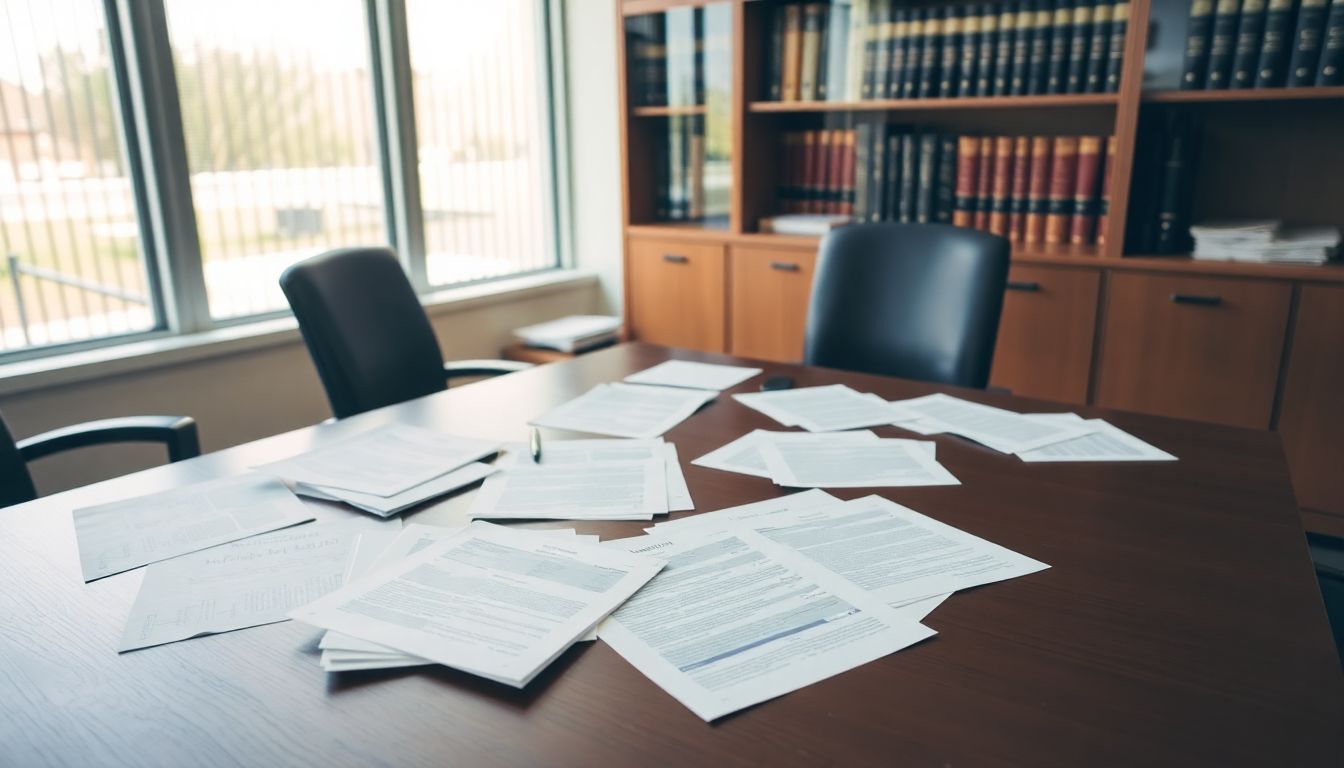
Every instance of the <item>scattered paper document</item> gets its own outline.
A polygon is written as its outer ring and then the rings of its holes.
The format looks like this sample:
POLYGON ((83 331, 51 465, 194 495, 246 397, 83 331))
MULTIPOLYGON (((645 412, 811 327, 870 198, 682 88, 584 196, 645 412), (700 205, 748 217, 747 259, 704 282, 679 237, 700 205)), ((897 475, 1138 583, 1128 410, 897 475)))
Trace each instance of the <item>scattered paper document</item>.
MULTIPOLYGON (((771 440, 794 440, 811 438, 813 433, 787 432, 773 432, 765 430, 753 430, 752 432, 692 461, 693 465, 767 478, 773 477, 760 450, 762 443, 771 440)), ((877 435, 867 429, 834 433, 834 438, 867 441, 877 440, 877 435)))
POLYGON ((662 536, 669 536, 694 527, 705 526, 715 526, 714 530, 726 530, 742 522, 789 511, 804 511, 815 507, 842 504, 843 500, 817 488, 780 497, 661 522, 644 530, 662 536))
POLYGON ((568 541, 562 537, 520 536, 510 530, 476 522, 456 536, 433 545, 389 568, 379 570, 289 615, 294 619, 391 647, 396 650, 515 687, 523 687, 562 652, 651 579, 663 567, 659 559, 629 554, 607 547, 568 541))
POLYGON ((300 483, 295 484, 295 493, 301 496, 325 500, 343 502, 362 510, 384 517, 389 517, 425 502, 448 494, 477 482, 498 471, 498 467, 480 462, 473 462, 391 496, 384 497, 326 486, 319 486, 300 483))
POLYGON ((339 588, 352 546, 360 535, 387 543, 397 535, 397 523, 383 523, 364 518, 322 523, 268 533, 204 550, 148 566, 117 650, 124 652, 207 635, 285 621, 289 610, 313 601, 339 588))
MULTIPOLYGON (((573 465, 613 462, 643 461, 661 456, 664 462, 669 511, 685 511, 693 509, 694 505, 678 458, 676 446, 659 438, 647 439, 590 439, 545 441, 539 462, 542 466, 573 465)), ((504 468, 533 462, 526 445, 510 443, 499 463, 504 468)))
POLYGON ((772 418, 786 426, 798 426, 812 432, 838 431, 889 424, 914 415, 872 394, 860 393, 842 384, 795 389, 732 395, 735 400, 772 418))
POLYGON ((690 416, 703 405, 716 397, 717 393, 679 388, 612 383, 603 384, 531 421, 532 425, 629 438, 649 438, 658 437, 690 416))
POLYGON ((937 393, 895 403, 921 419, 915 426, 923 426, 933 421, 944 431, 961 435, 1000 452, 1013 453, 1031 450, 1096 431, 1095 427, 1088 425, 1034 420, 1017 413, 937 393))
POLYGON ((633 384, 656 385, 719 391, 731 388, 761 373, 763 369, 738 366, 710 364, 697 362, 677 360, 669 360, 650 368, 625 377, 624 381, 633 384))
POLYGON ((474 519, 649 520, 668 511, 665 459, 661 456, 643 461, 610 462, 576 465, 535 465, 520 462, 486 479, 467 515, 474 519))
POLYGON ((280 480, 256 473, 219 479, 116 502, 74 510, 73 517, 83 575, 86 582, 170 558, 316 519, 280 480))
POLYGON ((498 451, 501 443, 457 436, 400 424, 391 424, 347 438, 310 452, 257 468, 289 480, 319 487, 326 491, 337 489, 384 497, 396 495, 498 451))
POLYGON ((1099 462, 1122 461, 1175 461, 1178 457, 1151 445, 1101 419, 1084 420, 1074 414, 1030 414, 1027 418, 1047 422, 1070 423, 1083 423, 1098 430, 1090 434, 1059 442, 1040 448, 1018 453, 1019 458, 1026 462, 1099 462))
POLYGON ((928 441, 885 439, 860 441, 850 440, 836 440, 833 434, 812 434, 805 440, 769 440, 762 443, 760 452, 775 483, 790 487, 864 487, 960 485, 959 481, 933 457, 933 444, 928 441))
POLYGON ((900 618, 893 610, 844 579, 775 547, 753 531, 743 530, 700 538, 647 536, 610 542, 602 546, 665 559, 668 567, 599 626, 599 637, 646 676, 706 721, 785 694, 908 647, 936 633, 925 626, 900 618))

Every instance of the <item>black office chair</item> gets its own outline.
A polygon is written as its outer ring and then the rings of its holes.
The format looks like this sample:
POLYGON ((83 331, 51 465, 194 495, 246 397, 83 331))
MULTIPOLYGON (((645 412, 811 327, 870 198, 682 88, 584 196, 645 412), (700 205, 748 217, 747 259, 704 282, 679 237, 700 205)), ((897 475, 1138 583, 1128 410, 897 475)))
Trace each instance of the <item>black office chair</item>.
POLYGON ((953 226, 885 223, 841 227, 828 233, 821 243, 807 318, 804 360, 808 364, 982 389, 988 381, 1009 267, 1009 243, 1005 238, 953 226))
POLYGON ((445 364, 428 317, 398 260, 390 249, 371 247, 333 250, 288 267, 279 280, 294 314, 337 419, 444 390, 450 378, 499 375, 529 368, 530 364, 499 360, 466 360, 445 364))
POLYGON ((189 417, 169 416, 136 416, 93 421, 54 430, 15 442, 5 420, 0 415, 0 508, 33 500, 37 493, 27 466, 28 462, 62 451, 103 444, 129 442, 157 442, 165 445, 170 463, 201 455, 196 422, 189 417))

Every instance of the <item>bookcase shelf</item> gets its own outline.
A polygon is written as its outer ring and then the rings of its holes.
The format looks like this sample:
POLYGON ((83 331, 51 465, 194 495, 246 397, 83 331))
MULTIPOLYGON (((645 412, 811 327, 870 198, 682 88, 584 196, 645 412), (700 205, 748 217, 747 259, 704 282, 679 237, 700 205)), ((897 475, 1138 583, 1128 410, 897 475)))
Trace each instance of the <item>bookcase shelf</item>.
POLYGON ((1344 86, 1323 86, 1316 87, 1274 88, 1227 90, 1159 90, 1142 92, 1142 101, 1152 103, 1208 103, 1247 102, 1313 101, 1320 100, 1344 100, 1344 86))
POLYGON ((684 105, 680 106, 638 106, 631 109, 632 115, 638 117, 665 117, 682 116, 705 115, 707 111, 706 105, 684 105))
POLYGON ((844 102, 792 101, 756 101, 749 104, 748 111, 756 113, 787 113, 877 111, 954 111, 958 110, 1114 107, 1119 99, 1116 93, 1092 94, 939 98, 919 99, 869 100, 844 102))

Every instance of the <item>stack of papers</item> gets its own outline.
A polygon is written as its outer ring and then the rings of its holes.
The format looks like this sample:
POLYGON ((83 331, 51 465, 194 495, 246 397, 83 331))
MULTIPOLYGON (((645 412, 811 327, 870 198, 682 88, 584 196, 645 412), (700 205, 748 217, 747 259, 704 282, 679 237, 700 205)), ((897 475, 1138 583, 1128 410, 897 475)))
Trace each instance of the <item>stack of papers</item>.
POLYGON ((1322 264, 1336 255, 1340 240, 1340 230, 1334 227, 1320 227, 1285 229, 1280 221, 1267 220, 1202 224, 1190 229, 1195 244, 1192 258, 1206 260, 1225 260, 1269 263, 1322 264))
POLYGON ((517 329, 513 333, 524 345, 558 350, 564 352, 578 352, 616 341, 621 323, 620 317, 578 315, 517 329))
POLYGON ((867 487, 955 485, 960 483, 935 458, 934 442, 897 439, 880 439, 869 430, 819 434, 757 430, 693 461, 695 465, 769 478, 778 485, 793 487, 867 487))
POLYGON ((645 584, 664 566, 661 560, 556 536, 539 536, 478 522, 385 568, 378 568, 316 602, 290 612, 290 618, 514 687, 522 688, 551 662, 645 584))
POLYGON ((682 388, 611 383, 599 385, 588 392, 530 421, 531 425, 628 438, 653 438, 661 435, 687 418, 703 405, 715 398, 715 392, 682 388))
MULTIPOLYGON (((577 467, 612 462, 639 462, 661 457, 665 470, 665 483, 667 499, 666 512, 694 510, 694 504, 681 467, 676 446, 660 438, 644 439, 588 439, 548 441, 544 443, 539 464, 552 467, 561 466, 577 467)), ((505 446, 504 454, 496 464, 498 468, 507 468, 533 463, 528 446, 520 443, 510 443, 505 446)))
POLYGON ((317 450, 257 468, 292 481, 297 494, 319 499, 341 501, 362 510, 385 517, 476 482, 492 473, 495 469, 477 461, 499 451, 501 443, 451 435, 400 424, 392 424, 353 436, 317 450))
POLYGON ((625 377, 624 381, 633 384, 643 384, 720 391, 733 387, 761 373, 762 369, 738 366, 720 365, 678 360, 668 360, 653 367, 625 377))
POLYGON ((844 502, 817 490, 674 521, 652 527, 647 536, 606 543, 629 552, 650 554, 668 561, 665 569, 599 627, 599 637, 679 701, 707 721, 794 690, 912 645, 934 633, 919 622, 954 591, 1030 574, 1049 566, 875 496, 844 502))
POLYGON ((774 419, 785 426, 797 426, 812 432, 840 431, 888 424, 916 416, 871 393, 860 393, 842 384, 825 386, 732 395, 735 400, 774 419))

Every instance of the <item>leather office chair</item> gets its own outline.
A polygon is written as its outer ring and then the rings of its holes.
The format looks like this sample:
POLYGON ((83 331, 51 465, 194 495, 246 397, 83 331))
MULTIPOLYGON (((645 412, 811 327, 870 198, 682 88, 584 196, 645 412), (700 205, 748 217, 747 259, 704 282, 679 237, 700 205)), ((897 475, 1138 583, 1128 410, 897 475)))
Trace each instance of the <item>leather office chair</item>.
POLYGON ((943 225, 881 223, 841 227, 827 234, 820 246, 807 319, 804 360, 808 364, 982 389, 988 380, 1009 268, 1009 244, 1006 239, 974 230, 943 225))
POLYGON ((373 247, 332 250, 290 266, 282 275, 279 283, 291 307, 337 419, 445 390, 449 378, 497 375, 529 368, 530 364, 499 360, 466 360, 445 364, 430 322, 400 263, 390 249, 373 247))
POLYGON ((161 442, 167 449, 169 461, 174 462, 201 455, 196 422, 189 417, 167 416, 136 416, 93 421, 54 430, 16 442, 4 420, 0 415, 0 508, 33 500, 37 494, 26 463, 58 452, 96 445, 125 442, 161 442))

